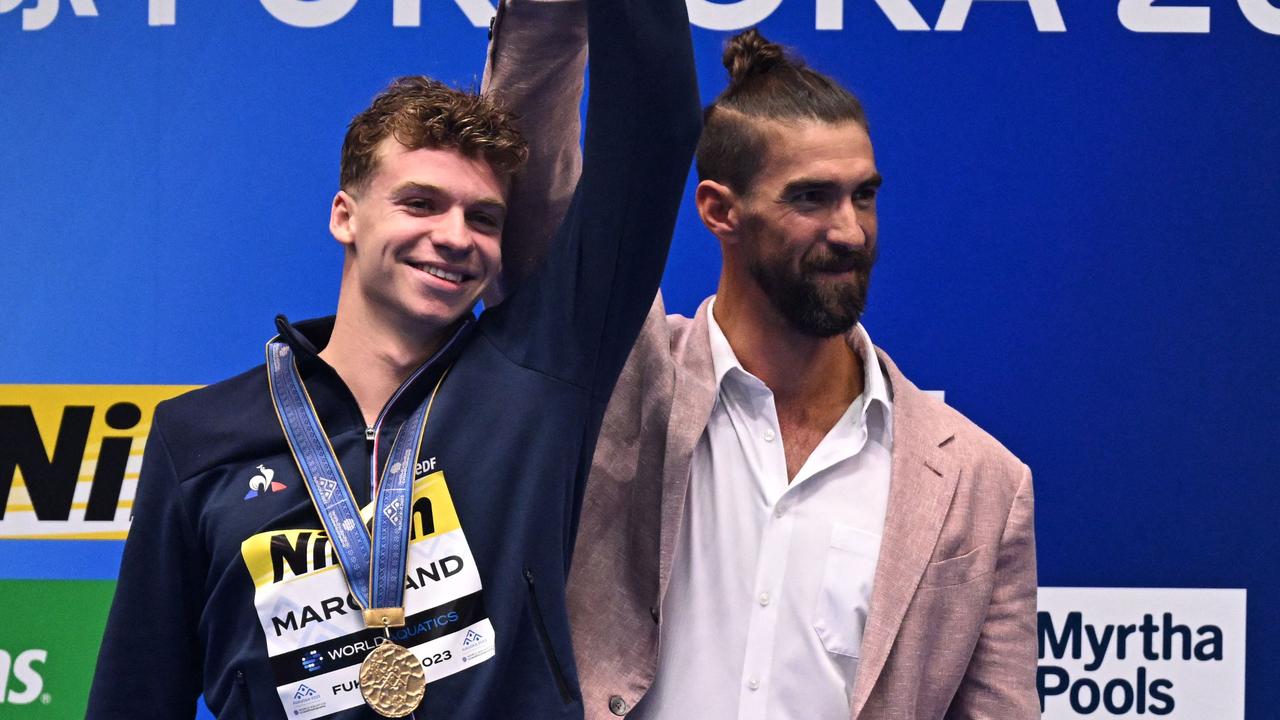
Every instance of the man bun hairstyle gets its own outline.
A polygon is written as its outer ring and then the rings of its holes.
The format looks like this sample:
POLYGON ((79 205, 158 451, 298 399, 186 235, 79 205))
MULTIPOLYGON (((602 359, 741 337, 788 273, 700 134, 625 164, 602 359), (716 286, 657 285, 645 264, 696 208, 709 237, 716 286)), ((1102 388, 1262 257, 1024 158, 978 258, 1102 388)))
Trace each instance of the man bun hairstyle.
POLYGON ((727 42, 722 57, 722 61, 730 76, 730 86, 741 86, 744 81, 754 75, 762 74, 788 61, 785 49, 781 46, 766 40, 756 29, 752 28, 732 38, 727 42))
POLYGON ((406 76, 397 79, 375 97, 370 106, 352 119, 344 139, 340 167, 340 188, 354 193, 366 188, 378 165, 377 146, 389 136, 410 150, 427 148, 453 149, 469 157, 484 159, 499 175, 510 175, 524 163, 528 154, 527 144, 515 126, 516 117, 490 98, 452 88, 438 81, 422 76, 406 76))
POLYGON ((726 185, 737 193, 746 193, 760 170, 765 154, 765 135, 761 123, 767 121, 786 124, 809 120, 835 124, 853 121, 869 132, 869 125, 861 104, 855 96, 831 78, 812 69, 782 46, 769 41, 753 27, 733 37, 727 42, 722 59, 729 74, 729 86, 704 110, 704 127, 696 153, 696 164, 699 180, 709 179, 726 185))

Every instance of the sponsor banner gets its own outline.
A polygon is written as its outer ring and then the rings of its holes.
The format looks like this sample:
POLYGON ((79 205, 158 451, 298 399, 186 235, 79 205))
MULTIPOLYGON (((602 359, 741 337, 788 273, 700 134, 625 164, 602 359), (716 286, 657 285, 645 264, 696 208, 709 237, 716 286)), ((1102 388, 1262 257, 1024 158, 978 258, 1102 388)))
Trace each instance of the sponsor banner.
POLYGON ((1086 717, 1099 718, 1163 717, 1192 720, 1244 720, 1246 591, 1237 589, 1040 588, 1038 620, 1039 650, 1038 687, 1045 720, 1086 717))
MULTIPOLYGON (((484 607, 480 577, 456 513, 443 472, 438 471, 415 480, 410 518, 410 542, 405 583, 406 625, 386 632, 365 627, 359 605, 351 594, 326 533, 319 529, 277 530, 257 534, 242 542, 242 556, 255 584, 255 600, 281 704, 287 716, 303 720, 319 718, 363 704, 358 682, 359 666, 369 652, 388 639, 411 650, 423 665, 428 683, 490 659, 495 654, 495 634, 484 607)), ((373 504, 362 511, 367 526, 372 520, 373 504)))
POLYGON ((0 385, 0 539, 123 539, 127 533, 146 438, 155 406, 161 401, 187 391, 196 386, 126 385, 0 385))
POLYGON ((0 605, 5 611, 0 627, 0 717, 13 720, 58 719, 84 717, 98 650, 115 585, 112 581, 60 581, 0 581, 0 605))

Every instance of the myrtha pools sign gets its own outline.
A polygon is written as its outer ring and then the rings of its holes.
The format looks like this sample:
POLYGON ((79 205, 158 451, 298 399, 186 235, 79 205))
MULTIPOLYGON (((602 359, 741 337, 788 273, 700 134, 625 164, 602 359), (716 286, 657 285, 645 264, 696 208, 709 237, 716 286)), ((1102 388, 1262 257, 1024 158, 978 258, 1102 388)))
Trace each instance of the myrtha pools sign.
POLYGON ((1038 688, 1045 720, 1064 718, 1157 717, 1226 720, 1244 720, 1246 596, 1245 590, 1089 588, 1040 588, 1039 595, 1038 629, 1039 647, 1038 688))

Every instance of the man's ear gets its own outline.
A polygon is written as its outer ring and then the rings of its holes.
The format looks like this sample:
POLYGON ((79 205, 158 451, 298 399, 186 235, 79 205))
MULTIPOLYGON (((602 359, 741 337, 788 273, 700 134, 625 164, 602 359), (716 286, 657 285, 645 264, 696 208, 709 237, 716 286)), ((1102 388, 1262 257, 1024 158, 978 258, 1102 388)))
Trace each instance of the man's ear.
POLYGON ((740 224, 739 198, 729 187, 711 180, 702 180, 695 189, 695 204, 701 219, 710 232, 723 242, 731 244, 737 242, 740 224))
POLYGON ((340 190, 333 198, 329 225, 331 233, 335 239, 349 249, 353 248, 356 229, 354 215, 354 198, 345 191, 340 190))

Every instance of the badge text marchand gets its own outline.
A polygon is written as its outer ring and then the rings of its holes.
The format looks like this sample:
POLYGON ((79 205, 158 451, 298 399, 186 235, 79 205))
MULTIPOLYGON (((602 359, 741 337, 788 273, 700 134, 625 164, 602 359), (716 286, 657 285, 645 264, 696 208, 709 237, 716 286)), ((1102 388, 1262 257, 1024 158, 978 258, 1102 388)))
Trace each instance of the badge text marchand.
MULTIPOLYGON (((316 605, 306 605, 297 613, 293 610, 288 611, 283 617, 272 616, 272 624, 278 638, 286 631, 296 631, 310 624, 322 622, 350 613, 361 615, 362 609, 349 592, 345 597, 334 597, 326 598, 316 605)), ((407 589, 417 589, 431 582, 438 582, 458 574, 465 566, 463 559, 455 554, 431 562, 425 566, 413 568, 406 574, 405 583, 407 589)))

